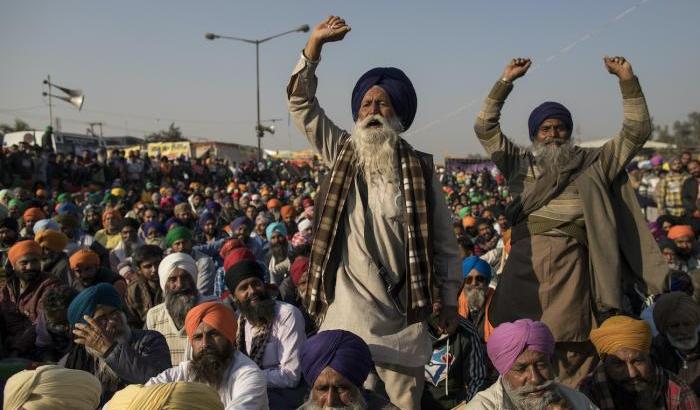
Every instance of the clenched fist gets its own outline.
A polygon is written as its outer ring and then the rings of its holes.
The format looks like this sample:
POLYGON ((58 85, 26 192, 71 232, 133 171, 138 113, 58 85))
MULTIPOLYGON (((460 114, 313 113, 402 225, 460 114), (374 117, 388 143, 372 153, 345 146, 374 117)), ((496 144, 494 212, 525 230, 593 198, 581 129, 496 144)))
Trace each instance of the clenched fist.
POLYGON ((611 57, 605 56, 603 60, 608 72, 618 77, 622 81, 632 79, 634 76, 631 65, 624 57, 618 56, 611 57))
POLYGON ((338 16, 329 16, 314 28, 310 36, 304 51, 305 56, 312 60, 318 60, 320 56, 321 50, 323 45, 328 42, 333 42, 342 40, 351 29, 345 22, 345 20, 338 16))
POLYGON ((504 81, 511 82, 525 75, 533 62, 528 58, 513 58, 508 64, 503 71, 502 78, 504 81))

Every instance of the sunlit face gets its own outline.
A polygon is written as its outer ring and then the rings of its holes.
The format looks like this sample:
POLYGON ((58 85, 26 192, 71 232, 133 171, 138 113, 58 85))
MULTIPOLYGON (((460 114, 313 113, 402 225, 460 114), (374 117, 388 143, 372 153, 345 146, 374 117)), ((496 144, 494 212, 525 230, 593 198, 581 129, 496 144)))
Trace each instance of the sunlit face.
POLYGON ((311 391, 311 398, 319 408, 344 408, 351 405, 359 399, 358 395, 359 389, 346 378, 330 367, 326 367, 318 376, 311 391))
POLYGON ((192 249, 192 242, 189 240, 185 239, 181 239, 173 242, 171 247, 173 252, 178 252, 189 253, 192 249))
MULTIPOLYGON (((525 350, 517 359, 509 371, 503 376, 512 388, 519 388, 527 385, 532 387, 541 385, 545 382, 554 378, 554 375, 551 363, 546 354, 530 350, 525 350)), ((533 397, 537 397, 542 395, 545 391, 536 391, 529 394, 533 397)))
POLYGON ((688 165, 688 169, 690 174, 694 177, 696 178, 700 178, 700 164, 696 161, 691 161, 688 165))
POLYGON ((476 269, 472 269, 469 274, 465 279, 465 285, 467 290, 480 289, 485 290, 488 284, 486 278, 480 273, 476 269))
POLYGON ((558 145, 562 144, 568 140, 570 136, 570 131, 564 122, 559 119, 546 119, 539 127, 536 136, 536 141, 548 145, 553 143, 558 145))
POLYGON ((204 350, 213 350, 217 352, 221 352, 231 348, 231 343, 223 334, 213 327, 204 322, 201 322, 195 331, 191 340, 192 349, 194 354, 197 355, 204 350))
POLYGON ((147 280, 153 282, 158 282, 158 267, 160 262, 160 258, 151 258, 153 259, 148 259, 142 262, 138 267, 140 274, 147 280))
POLYGON ((170 293, 178 291, 194 289, 195 285, 194 280, 188 271, 178 267, 173 269, 169 275, 165 285, 165 290, 170 293))
POLYGON ((256 277, 252 277, 254 278, 249 278, 242 281, 237 285, 234 292, 234 296, 240 304, 248 300, 250 300, 251 305, 254 306, 258 303, 259 299, 257 296, 265 292, 265 289, 263 281, 256 277))
POLYGON ((385 118, 391 118, 397 115, 396 114, 393 108, 389 95, 380 86, 372 86, 365 94, 361 102, 358 114, 358 122, 368 116, 378 114, 385 118))

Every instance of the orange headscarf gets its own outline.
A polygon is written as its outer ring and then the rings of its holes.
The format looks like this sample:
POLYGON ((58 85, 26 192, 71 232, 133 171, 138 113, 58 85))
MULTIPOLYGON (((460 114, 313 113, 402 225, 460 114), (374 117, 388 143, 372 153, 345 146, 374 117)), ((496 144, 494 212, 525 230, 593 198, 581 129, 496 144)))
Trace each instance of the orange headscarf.
POLYGON ((470 228, 476 225, 477 219, 472 216, 465 216, 462 220, 462 224, 465 229, 466 229, 470 228))
POLYGON ((216 329, 228 339, 233 345, 236 341, 237 323, 233 311, 221 303, 213 301, 200 304, 191 309, 188 313, 185 320, 185 330, 190 341, 192 341, 195 331, 202 321, 203 322, 216 329))
POLYGON ((14 268, 16 262, 22 257, 28 254, 34 254, 39 256, 43 253, 39 244, 33 240, 25 240, 16 243, 9 249, 8 254, 8 259, 14 268))
POLYGON ((33 207, 28 209, 23 213, 23 220, 26 222, 29 217, 33 218, 35 222, 38 220, 45 219, 46 217, 45 213, 41 210, 42 209, 37 207, 33 207))
POLYGON ((35 241, 41 246, 47 248, 52 251, 57 252, 63 251, 69 241, 68 237, 61 232, 49 229, 47 229, 38 233, 35 237, 35 241))
POLYGON ((98 267, 100 264, 100 258, 98 254, 91 250, 87 249, 80 249, 71 256, 69 260, 70 268, 75 269, 78 265, 82 265, 86 267, 98 267))
POLYGON ((645 353, 649 353, 651 345, 652 339, 651 331, 649 326, 645 321, 636 319, 626 316, 612 316, 603 322, 600 327, 591 331, 590 336, 591 341, 600 355, 613 354, 623 348, 628 348, 637 350, 645 353))
POLYGON ((283 206, 280 210, 280 215, 283 217, 281 218, 285 218, 289 216, 294 217, 295 215, 295 211, 293 207, 289 205, 285 205, 287 206, 283 206))
POLYGON ((668 233, 667 237, 671 240, 675 240, 683 237, 687 237, 694 238, 695 234, 691 226, 687 225, 676 225, 671 227, 668 233))

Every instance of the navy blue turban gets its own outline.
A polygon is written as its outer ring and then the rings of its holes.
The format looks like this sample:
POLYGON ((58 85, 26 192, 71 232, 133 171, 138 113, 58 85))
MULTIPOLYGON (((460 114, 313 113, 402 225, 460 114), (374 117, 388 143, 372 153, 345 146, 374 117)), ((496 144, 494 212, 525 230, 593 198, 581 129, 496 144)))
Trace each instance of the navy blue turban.
POLYGON ((528 120, 529 136, 532 141, 536 135, 541 124, 548 119, 559 119, 565 124, 570 132, 573 130, 573 120, 570 111, 562 104, 555 102, 548 101, 543 103, 534 109, 531 113, 528 120))
POLYGON ((378 67, 368 71, 359 78, 352 92, 351 105, 353 120, 357 121, 359 111, 362 100, 367 91, 374 86, 379 86, 389 95, 392 106, 398 117, 405 131, 410 127, 415 117, 417 109, 417 98, 415 90, 409 78, 400 69, 392 67, 378 67))
POLYGON ((78 294, 69 305, 67 314, 69 323, 72 327, 77 323, 84 323, 83 316, 85 315, 92 316, 98 305, 112 306, 118 309, 122 307, 121 299, 115 288, 111 284, 101 283, 94 286, 89 287, 78 294))
POLYGON ((308 385, 313 387, 317 378, 326 367, 330 367, 339 373, 359 388, 362 386, 374 364, 367 344, 358 336, 350 332, 342 330, 330 330, 320 332, 306 341, 302 348, 301 355, 301 366, 304 377, 308 385))

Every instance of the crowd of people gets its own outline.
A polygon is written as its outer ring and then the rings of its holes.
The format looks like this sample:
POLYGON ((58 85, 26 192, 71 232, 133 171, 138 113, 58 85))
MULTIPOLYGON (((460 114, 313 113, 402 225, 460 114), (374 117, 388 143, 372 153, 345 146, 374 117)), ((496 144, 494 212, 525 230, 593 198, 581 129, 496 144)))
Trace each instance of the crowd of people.
POLYGON ((547 102, 534 109, 529 122, 530 148, 517 147, 500 131, 500 112, 515 80, 527 74, 529 59, 512 59, 487 97, 475 123, 475 133, 493 162, 476 171, 434 166, 431 156, 415 150, 398 135, 414 121, 417 97, 409 79, 397 68, 374 68, 360 78, 351 96, 355 127, 350 134, 331 123, 315 97, 321 48, 351 31, 342 18, 333 15, 315 27, 287 86, 291 117, 321 158, 303 166, 273 159, 233 164, 216 157, 174 159, 104 150, 65 155, 24 143, 0 152, 0 371, 4 409, 361 409, 697 409, 700 392, 700 209, 700 163, 687 151, 676 158, 639 154, 651 130, 641 87, 624 57, 605 58, 605 68, 619 79, 625 112, 623 131, 599 150, 583 150, 568 143, 573 128, 572 115, 562 104, 547 102))

